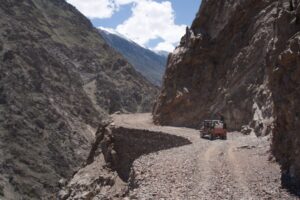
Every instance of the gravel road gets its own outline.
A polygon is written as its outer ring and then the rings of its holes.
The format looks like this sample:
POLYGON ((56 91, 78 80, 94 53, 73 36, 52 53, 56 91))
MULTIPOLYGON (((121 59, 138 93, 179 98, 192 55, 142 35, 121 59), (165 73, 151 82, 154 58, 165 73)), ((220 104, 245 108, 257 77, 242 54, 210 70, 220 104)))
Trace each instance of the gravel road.
POLYGON ((154 199, 163 200, 170 199, 174 200, 197 199, 209 200, 214 199, 280 199, 300 199, 299 197, 294 196, 280 186, 280 168, 270 155, 269 150, 270 137, 258 138, 252 135, 246 137, 238 132, 228 133, 228 140, 216 140, 212 141, 200 138, 198 131, 194 129, 157 126, 152 123, 152 118, 150 114, 130 114, 128 115, 114 115, 113 117, 116 125, 127 128, 142 129, 161 132, 179 136, 186 138, 193 144, 166 150, 142 156, 133 163, 132 170, 134 170, 135 176, 134 183, 138 186, 130 191, 129 199, 133 199, 150 200, 154 199))

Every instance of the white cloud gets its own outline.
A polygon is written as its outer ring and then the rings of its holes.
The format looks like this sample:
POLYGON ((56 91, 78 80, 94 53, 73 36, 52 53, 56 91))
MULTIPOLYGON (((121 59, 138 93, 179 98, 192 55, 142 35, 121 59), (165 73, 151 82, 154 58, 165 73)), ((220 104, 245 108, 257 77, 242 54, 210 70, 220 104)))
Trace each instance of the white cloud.
POLYGON ((81 12, 86 16, 90 18, 110 18, 113 14, 118 8, 114 1, 115 0, 67 0, 68 2, 69 3, 73 5, 81 12))
MULTIPOLYGON (((139 2, 139 0, 119 0, 115 0, 116 4, 120 5, 124 5, 132 3, 139 2)), ((141 1, 143 0, 140 0, 141 1)))
POLYGON ((116 31, 115 30, 115 29, 105 27, 99 26, 101 27, 97 27, 97 28, 105 31, 112 34, 116 35, 120 34, 116 31))
POLYGON ((177 44, 181 37, 185 33, 185 29, 186 25, 175 25, 175 16, 174 12, 172 8, 171 2, 166 1, 160 3, 152 0, 141 0, 133 6, 132 11, 133 15, 122 24, 117 26, 116 31, 126 36, 136 42, 144 46, 151 40, 156 39, 160 39, 164 40, 153 49, 158 50, 172 51, 177 44))
POLYGON ((90 18, 109 18, 123 5, 132 4, 132 16, 116 27, 115 31, 129 38, 142 46, 146 46, 152 40, 158 39, 163 40, 153 49, 157 50, 172 51, 184 34, 186 25, 175 25, 175 14, 172 8, 172 5, 170 1, 159 2, 152 0, 81 0, 68 0, 68 2, 74 5, 85 15, 90 18))
POLYGON ((122 33, 117 32, 116 30, 111 28, 103 27, 99 26, 101 27, 97 27, 97 28, 105 31, 111 34, 118 35, 118 36, 127 40, 131 42, 134 42, 135 44, 135 42, 126 36, 121 34, 122 33))
POLYGON ((162 42, 158 44, 157 45, 153 50, 156 51, 163 51, 172 52, 174 49, 175 48, 173 44, 166 42, 162 42))
POLYGON ((86 16, 92 19, 96 18, 100 19, 113 17, 112 16, 113 14, 118 11, 120 6, 137 2, 144 0, 67 0, 67 2, 73 5, 81 12, 86 16))

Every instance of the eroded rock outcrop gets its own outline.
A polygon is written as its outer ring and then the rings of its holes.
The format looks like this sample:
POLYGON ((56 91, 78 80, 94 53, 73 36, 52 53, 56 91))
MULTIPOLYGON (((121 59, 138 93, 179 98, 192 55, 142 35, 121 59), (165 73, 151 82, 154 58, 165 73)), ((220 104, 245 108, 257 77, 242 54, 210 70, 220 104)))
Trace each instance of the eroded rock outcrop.
POLYGON ((169 58, 168 66, 165 74, 163 88, 154 109, 154 119, 157 123, 180 126, 198 127, 201 121, 205 119, 216 118, 219 111, 224 116, 230 129, 240 130, 243 125, 250 125, 259 134, 265 134, 270 131, 267 127, 272 124, 272 107, 271 94, 267 86, 268 81, 267 77, 265 57, 269 48, 269 42, 272 38, 274 20, 273 15, 276 11, 277 2, 264 0, 230 1, 223 1, 210 0, 203 1, 199 12, 191 27, 182 39, 180 44, 169 58))
POLYGON ((273 41, 273 48, 269 51, 268 64, 270 72, 270 87, 273 94, 274 106, 276 121, 276 126, 274 130, 272 149, 282 167, 282 171, 283 175, 282 179, 283 183, 289 186, 292 186, 292 189, 300 194, 300 123, 299 119, 300 109, 300 25, 299 21, 300 13, 300 2, 296 1, 291 1, 288 7, 288 4, 279 7, 276 16, 276 20, 274 24, 275 29, 275 33, 273 41))
POLYGON ((198 127, 201 121, 208 118, 217 118, 219 112, 224 116, 230 130, 241 130, 247 134, 253 131, 258 135, 263 135, 274 132, 272 148, 275 155, 282 166, 283 180, 299 188, 300 167, 299 144, 300 139, 299 132, 299 45, 299 26, 300 12, 299 1, 289 0, 244 0, 230 1, 204 0, 199 11, 191 27, 182 39, 180 44, 169 58, 167 69, 164 78, 163 88, 154 107, 153 113, 155 122, 159 124, 181 126, 198 127))
POLYGON ((143 155, 162 150, 185 145, 190 144, 190 141, 184 138, 159 132, 154 132, 146 130, 134 129, 119 127, 112 125, 107 126, 100 126, 96 134, 97 136, 94 144, 87 161, 86 166, 79 170, 64 188, 59 193, 57 198, 61 199, 123 199, 128 193, 129 189, 137 186, 134 179, 135 173, 131 169, 133 162, 138 158, 143 155))

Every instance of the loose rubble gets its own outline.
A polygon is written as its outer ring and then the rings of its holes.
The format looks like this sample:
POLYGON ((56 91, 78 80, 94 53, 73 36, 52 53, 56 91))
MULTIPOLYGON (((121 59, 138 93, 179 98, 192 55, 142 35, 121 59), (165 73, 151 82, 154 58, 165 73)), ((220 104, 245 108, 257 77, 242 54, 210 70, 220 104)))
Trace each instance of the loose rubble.
POLYGON ((281 187, 281 177, 279 165, 272 161, 268 161, 270 156, 269 150, 270 140, 270 136, 259 138, 253 135, 249 135, 245 136, 238 132, 229 133, 228 141, 217 140, 212 141, 199 138, 199 132, 194 129, 156 126, 151 122, 151 116, 148 114, 137 114, 133 115, 121 115, 115 116, 115 123, 123 127, 139 129, 140 128, 168 133, 187 138, 192 144, 156 152, 139 157, 133 164, 132 169, 134 176, 130 181, 132 186, 129 192, 128 199, 139 199, 143 200, 158 199, 170 199, 174 200, 191 199, 254 199, 299 199, 299 197, 293 195, 281 187))

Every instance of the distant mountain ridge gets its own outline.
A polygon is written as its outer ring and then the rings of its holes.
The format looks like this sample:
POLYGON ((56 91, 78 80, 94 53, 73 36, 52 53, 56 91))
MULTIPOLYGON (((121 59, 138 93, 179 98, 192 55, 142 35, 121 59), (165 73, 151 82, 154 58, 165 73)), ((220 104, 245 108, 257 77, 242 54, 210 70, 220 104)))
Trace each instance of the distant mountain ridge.
POLYGON ((162 56, 169 57, 167 56, 171 53, 166 51, 160 50, 161 51, 157 50, 159 51, 153 51, 157 54, 162 56))
POLYGON ((99 29, 99 32, 108 44, 124 56, 134 67, 140 73, 151 82, 159 87, 162 83, 162 77, 164 73, 168 55, 168 52, 162 51, 154 52, 148 49, 144 48, 136 43, 120 35, 112 33, 102 29, 99 29))

